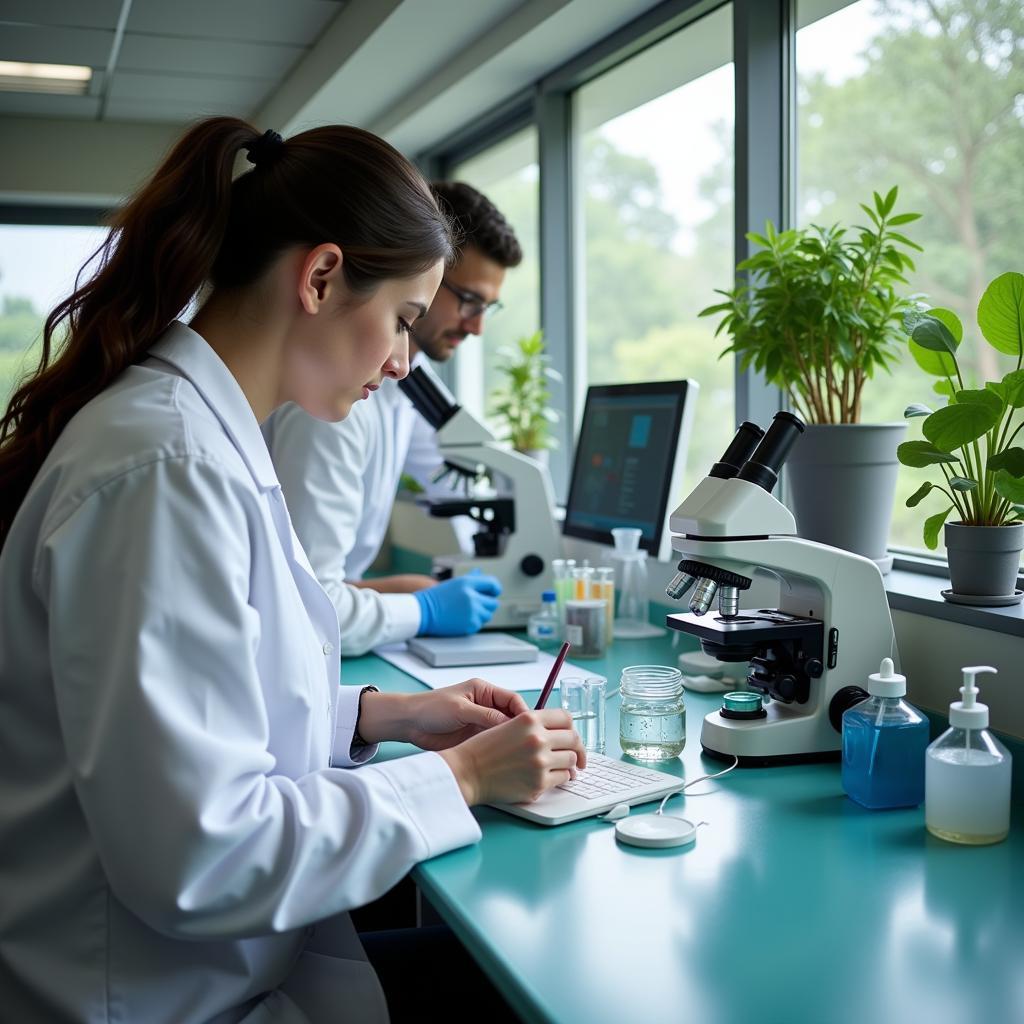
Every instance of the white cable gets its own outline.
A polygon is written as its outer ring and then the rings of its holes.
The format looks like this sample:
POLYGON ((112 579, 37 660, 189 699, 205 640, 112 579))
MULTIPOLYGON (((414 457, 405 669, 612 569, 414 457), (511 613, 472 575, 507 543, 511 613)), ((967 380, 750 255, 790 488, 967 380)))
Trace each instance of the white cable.
POLYGON ((671 797, 678 795, 682 795, 687 788, 701 782, 721 777, 734 769, 738 766, 739 762, 738 756, 734 755, 734 760, 732 764, 718 773, 710 774, 699 777, 685 784, 682 788, 667 795, 662 801, 656 813, 660 815, 663 814, 664 806, 671 797))

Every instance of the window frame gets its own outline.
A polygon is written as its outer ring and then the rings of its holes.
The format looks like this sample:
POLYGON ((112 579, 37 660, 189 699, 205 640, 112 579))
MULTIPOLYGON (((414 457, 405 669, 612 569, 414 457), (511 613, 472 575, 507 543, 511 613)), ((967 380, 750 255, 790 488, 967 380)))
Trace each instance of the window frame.
MULTIPOLYGON (((552 401, 566 412, 553 431, 559 446, 551 452, 550 467, 557 497, 565 500, 571 466, 569 455, 585 397, 584 355, 575 343, 578 325, 583 319, 579 265, 582 258, 574 181, 577 157, 572 118, 572 98, 577 89, 639 53, 727 4, 732 3, 733 57, 736 79, 735 144, 735 250, 737 261, 749 252, 746 232, 762 229, 766 218, 788 227, 795 189, 793 154, 793 73, 795 0, 665 0, 491 111, 487 116, 441 140, 416 157, 427 176, 442 177, 453 167, 533 123, 538 133, 539 174, 541 323, 552 365, 563 379, 552 387, 552 401)), ((783 407, 783 393, 752 371, 743 369, 735 365, 735 406, 737 423, 747 418, 763 423, 783 407)), ((454 384, 451 366, 440 368, 450 386, 454 384)))

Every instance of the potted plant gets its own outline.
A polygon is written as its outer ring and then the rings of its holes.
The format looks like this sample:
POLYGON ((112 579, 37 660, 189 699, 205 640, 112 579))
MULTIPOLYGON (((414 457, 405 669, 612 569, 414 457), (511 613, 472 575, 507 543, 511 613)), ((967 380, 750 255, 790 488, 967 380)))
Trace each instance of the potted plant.
POLYGON ((937 547, 939 529, 944 526, 952 588, 942 596, 960 603, 1008 604, 1020 601, 1023 593, 1015 589, 1024 535, 1024 448, 1013 443, 1024 426, 1024 368, 1024 274, 1006 272, 989 283, 978 305, 977 321, 981 334, 994 349, 1016 358, 1016 367, 998 381, 987 381, 981 389, 967 385, 956 356, 963 337, 963 326, 955 314, 944 308, 912 311, 905 320, 911 354, 925 372, 939 378, 933 388, 947 403, 934 411, 924 404, 913 404, 904 411, 907 418, 922 417, 923 440, 903 442, 897 451, 900 462, 914 468, 934 467, 942 476, 942 483, 925 482, 905 503, 914 508, 930 493, 944 494, 947 507, 924 520, 924 541, 931 550, 937 547), (955 512, 954 522, 946 521, 955 512))
POLYGON ((542 331, 517 340, 514 349, 502 348, 497 351, 502 361, 497 366, 505 379, 504 384, 493 392, 491 415, 497 419, 504 436, 500 439, 511 444, 514 450, 546 462, 548 450, 556 444, 550 435, 549 426, 558 421, 559 415, 550 405, 549 382, 562 380, 560 374, 548 365, 550 360, 545 354, 542 331))
POLYGON ((847 229, 839 225, 777 231, 769 221, 764 235, 749 233, 746 238, 761 248, 736 268, 750 276, 730 291, 719 291, 727 300, 706 308, 700 315, 725 314, 716 332, 727 331, 733 341, 724 353, 737 352, 742 369, 753 367, 786 393, 792 408, 807 422, 807 430, 789 457, 786 468, 790 499, 801 536, 850 550, 874 559, 884 573, 892 567, 887 545, 898 467, 896 450, 907 424, 861 424, 862 389, 878 369, 889 371, 902 343, 901 320, 911 304, 897 289, 907 284, 902 272, 914 266, 908 251, 921 248, 896 229, 919 218, 917 213, 893 213, 899 190, 894 187, 884 197, 875 192, 873 206, 860 204, 871 224, 847 229))

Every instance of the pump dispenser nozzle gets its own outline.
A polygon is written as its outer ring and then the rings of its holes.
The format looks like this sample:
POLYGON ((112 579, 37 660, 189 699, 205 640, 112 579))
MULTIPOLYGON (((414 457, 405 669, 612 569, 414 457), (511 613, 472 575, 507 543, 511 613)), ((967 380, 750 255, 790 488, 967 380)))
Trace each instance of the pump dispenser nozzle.
POLYGON ((989 724, 989 710, 987 705, 976 701, 979 691, 975 678, 978 673, 990 673, 997 674, 998 670, 990 666, 972 666, 963 668, 963 686, 959 689, 963 699, 950 703, 950 725, 956 728, 967 729, 987 729, 989 724))

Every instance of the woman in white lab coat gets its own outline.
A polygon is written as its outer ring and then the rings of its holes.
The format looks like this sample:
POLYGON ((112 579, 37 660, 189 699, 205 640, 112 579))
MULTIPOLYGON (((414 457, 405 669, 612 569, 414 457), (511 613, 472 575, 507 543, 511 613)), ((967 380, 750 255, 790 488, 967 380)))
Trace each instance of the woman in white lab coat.
POLYGON ((480 833, 467 805, 484 800, 524 800, 568 779, 584 754, 564 712, 527 712, 521 698, 476 680, 430 694, 388 695, 338 685, 339 627, 296 539, 258 423, 287 400, 324 419, 340 419, 386 377, 407 372, 407 327, 430 303, 452 250, 448 228, 418 173, 386 143, 355 128, 318 128, 285 141, 233 119, 215 117, 192 128, 117 218, 94 275, 48 317, 41 366, 16 392, 0 424, 0 1011, 10 1021, 194 1022, 387 1020, 381 990, 343 911, 377 897, 420 860, 476 840, 480 833), (431 752, 378 765, 366 764, 382 739, 408 740, 431 752), (202 288, 205 298, 190 327, 174 319, 202 288), (255 167, 233 179, 233 164, 244 150, 255 167))

